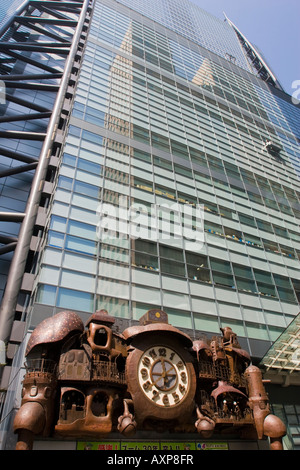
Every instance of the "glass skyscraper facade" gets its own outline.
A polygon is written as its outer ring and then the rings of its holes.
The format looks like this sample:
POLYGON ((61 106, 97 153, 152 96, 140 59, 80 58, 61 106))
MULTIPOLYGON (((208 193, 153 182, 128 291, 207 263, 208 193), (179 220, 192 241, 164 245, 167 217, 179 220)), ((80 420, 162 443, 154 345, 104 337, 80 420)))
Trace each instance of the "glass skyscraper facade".
POLYGON ((14 14, 16 9, 19 8, 22 3, 22 0, 3 0, 0 7, 0 27, 2 27, 7 20, 14 14))
MULTIPOLYGON (((300 110, 285 92, 267 83, 255 74, 236 33, 230 24, 212 16, 186 0, 119 0, 95 0, 69 125, 65 133, 59 169, 54 181, 41 248, 35 267, 35 279, 27 310, 28 333, 43 319, 65 309, 77 311, 85 321, 95 310, 106 309, 122 327, 134 324, 150 308, 160 308, 167 313, 171 324, 189 333, 193 338, 218 333, 221 327, 230 326, 253 358, 259 360, 299 312, 300 284, 300 237, 299 233, 300 201, 299 177, 300 169, 300 110), (126 231, 129 213, 135 215, 142 236, 131 237, 126 231), (201 211, 202 243, 195 242, 198 207, 201 211), (105 219, 105 229, 100 230, 102 205, 113 210, 105 219), (153 209, 156 214, 156 236, 151 236, 153 209), (188 227, 190 236, 178 236, 183 226, 188 227)), ((299 407, 292 405, 294 419, 299 419, 299 407)))
MULTIPOLYGON (((49 217, 49 229, 37 279, 36 302, 60 308, 75 308, 89 313, 103 306, 118 317, 135 320, 148 308, 159 305, 169 313, 171 322, 177 326, 208 332, 217 331, 221 325, 230 324, 241 337, 248 338, 254 355, 256 340, 273 341, 298 312, 299 278, 298 184, 299 148, 296 135, 298 112, 287 97, 275 97, 266 85, 251 74, 155 22, 118 4, 96 3, 58 178, 49 217), (119 236, 105 239, 104 245, 97 235, 99 201, 118 205, 121 197, 125 198, 127 207, 139 206, 149 214, 151 205, 166 205, 171 202, 204 206, 205 243, 197 253, 187 250, 185 239, 173 238, 172 244, 119 236), (273 157, 262 147, 269 140, 282 147, 280 159, 273 157)), ((237 37, 232 37, 234 47, 239 48, 237 37)), ((169 220, 169 213, 160 217, 169 220)))

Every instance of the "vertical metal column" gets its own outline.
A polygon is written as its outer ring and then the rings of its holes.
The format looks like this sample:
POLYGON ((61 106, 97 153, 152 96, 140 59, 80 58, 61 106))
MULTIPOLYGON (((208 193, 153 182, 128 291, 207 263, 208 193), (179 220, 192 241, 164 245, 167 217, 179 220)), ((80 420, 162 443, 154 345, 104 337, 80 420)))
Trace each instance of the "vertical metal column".
MULTIPOLYGON (((62 109, 68 88, 70 78, 78 49, 78 46, 89 7, 93 0, 83 0, 81 11, 68 56, 65 65, 63 74, 52 113, 32 184, 25 212, 24 218, 22 223, 10 268, 6 286, 0 310, 0 351, 4 349, 10 335, 19 293, 21 288, 22 282, 31 241, 41 199, 43 187, 45 180, 52 149, 61 116, 62 109)), ((82 3, 77 0, 75 5, 82 3)))

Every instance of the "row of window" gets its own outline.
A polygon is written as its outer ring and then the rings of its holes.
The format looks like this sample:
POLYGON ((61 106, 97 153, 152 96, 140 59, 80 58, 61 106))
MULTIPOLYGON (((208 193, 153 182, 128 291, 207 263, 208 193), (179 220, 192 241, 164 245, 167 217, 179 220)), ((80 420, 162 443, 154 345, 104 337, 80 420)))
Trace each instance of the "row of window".
MULTIPOLYGON (((299 242, 299 235, 295 232, 287 230, 283 228, 241 213, 237 213, 228 208, 217 206, 216 204, 200 200, 199 202, 203 203, 205 211, 238 221, 245 225, 259 228, 261 230, 273 233, 282 238, 290 238, 299 242)), ((252 246, 261 247, 276 252, 282 252, 284 255, 295 258, 296 254, 293 248, 267 240, 263 240, 263 244, 259 238, 252 235, 247 235, 244 228, 244 234, 238 230, 233 230, 210 221, 206 219, 205 224, 205 229, 211 233, 232 238, 235 241, 245 242, 252 246)), ((101 187, 60 175, 58 181, 58 187, 67 190, 71 190, 75 193, 83 194, 99 200, 103 198, 104 201, 118 204, 120 195, 109 189, 102 191, 101 187)), ((157 184, 154 191, 157 195, 166 197, 182 203, 187 203, 194 206, 198 203, 197 198, 179 191, 176 197, 176 191, 169 187, 164 187, 157 184)), ((122 184, 126 183, 129 174, 105 167, 105 177, 114 181, 118 181, 121 179, 122 184)), ((133 178, 132 186, 152 193, 153 189, 147 181, 135 177, 133 178)), ((103 169, 100 165, 84 160, 78 159, 78 163, 77 168, 82 168, 90 170, 97 169, 97 174, 103 169)), ((72 165, 75 163, 75 157, 67 154, 64 161, 72 165)), ((84 178, 81 172, 77 172, 76 178, 84 178)), ((145 201, 141 201, 143 206, 147 205, 145 201)), ((122 192, 126 195, 126 190, 122 192)))
MULTIPOLYGON (((246 232, 245 228, 242 233, 240 230, 227 227, 205 219, 204 222, 204 229, 211 234, 228 238, 233 241, 280 254, 295 259, 300 258, 300 250, 295 249, 291 246, 287 246, 277 242, 261 238, 246 232)), ((67 190, 73 191, 73 194, 81 194, 99 201, 101 200, 117 206, 120 202, 120 197, 122 194, 106 189, 102 190, 102 188, 95 185, 91 185, 83 181, 74 180, 63 176, 59 176, 58 183, 58 187, 67 190)), ((160 196, 165 196, 174 200, 176 199, 175 191, 172 192, 172 189, 161 187, 157 185, 156 190, 156 194, 160 196)), ((197 200, 187 195, 179 193, 177 201, 196 205, 197 200)), ((91 223, 97 224, 96 211, 90 212, 91 223)), ((137 204, 141 203, 143 208, 150 203, 133 199, 137 204)), ((143 190, 147 190, 146 186, 138 184, 136 187, 143 190)), ((85 211, 85 221, 88 216, 88 211, 85 211)), ((146 223, 145 228, 152 227, 146 223)), ((209 204, 205 207, 209 209, 209 204)), ((223 209, 226 213, 226 208, 223 209)))
MULTIPOLYGON (((148 128, 143 126, 142 119, 145 119, 145 113, 141 114, 142 118, 138 120, 139 124, 130 124, 124 113, 120 114, 121 117, 117 117, 118 113, 111 108, 108 115, 103 112, 96 109, 88 114, 83 115, 83 111, 74 108, 73 115, 103 127, 104 126, 115 132, 130 136, 135 139, 142 142, 164 151, 173 153, 184 160, 191 160, 197 164, 207 166, 207 159, 209 162, 209 168, 213 171, 221 173, 224 169, 219 156, 221 151, 223 160, 232 160, 233 156, 232 154, 237 152, 241 142, 236 141, 233 148, 231 149, 229 142, 225 143, 224 136, 225 127, 221 129, 220 139, 217 139, 217 133, 211 140, 211 127, 206 136, 202 133, 207 126, 207 122, 202 125, 201 132, 203 135, 203 150, 197 149, 199 156, 192 154, 188 151, 192 148, 193 142, 188 146, 167 137, 160 133, 153 131, 150 134, 148 128)), ((230 172, 230 176, 239 182, 242 179, 237 166, 228 162, 227 165, 226 173, 230 172), (227 168, 231 166, 232 170, 227 168)), ((173 122, 170 115, 168 122, 170 133, 173 124, 178 127, 178 120, 173 122)), ((254 153, 255 159, 262 151, 262 140, 260 140, 259 149, 254 153)), ((199 128, 198 128, 193 139, 199 146, 199 128)), ((157 120, 157 127, 163 127, 160 116, 155 113, 155 119, 160 120, 160 125, 157 120)), ((247 150, 248 155, 253 152, 253 143, 249 143, 247 150)), ((191 134, 194 126, 188 122, 189 131, 186 127, 185 131, 191 134)), ((256 186, 255 179, 249 176, 249 184, 256 186)), ((264 189, 270 193, 270 201, 273 197, 272 190, 266 187, 264 189)), ((236 139, 236 133, 235 131, 230 139, 236 139)), ((223 118, 224 123, 231 122, 230 120, 223 118)), ((272 166, 274 169, 277 164, 274 160, 272 166)), ((213 126, 216 132, 218 127, 215 123, 213 126)), ((183 132, 178 129, 175 134, 180 134, 183 132)), ((283 194, 279 197, 284 201, 285 195, 283 194)), ((271 165, 266 163, 262 159, 262 165, 271 165)), ((282 174, 289 169, 280 170, 282 174)), ((288 203, 284 203, 285 206, 289 209, 288 203)), ((79 103, 75 108, 79 106, 84 106, 79 103)), ((151 119, 153 123, 153 117, 151 119)))
MULTIPOLYGON (((214 174, 214 180, 217 180, 222 189, 228 191, 231 186, 231 191, 243 198, 249 198, 250 200, 259 204, 263 204, 272 209, 278 210, 291 215, 300 216, 300 211, 295 208, 300 198, 300 194, 290 188, 281 185, 266 178, 239 167, 228 162, 224 162, 219 158, 214 157, 190 146, 187 146, 173 140, 170 141, 172 155, 189 160, 189 155, 193 163, 194 161, 194 166, 209 168, 214 174), (250 184, 251 190, 248 189, 250 184)), ((169 146, 168 139, 155 133, 151 133, 153 146, 161 149, 165 144, 169 146)), ((186 169, 186 177, 189 173, 190 184, 189 182, 190 187, 193 182, 193 176, 201 181, 206 178, 209 183, 210 176, 194 170, 194 176, 191 170, 186 169)), ((151 174, 145 172, 147 179, 151 178, 151 174)), ((70 130, 71 133, 76 132, 73 126, 70 130)), ((176 169, 180 169, 180 165, 176 165, 176 169)), ((95 165, 95 172, 99 171, 95 165)), ((173 178, 172 173, 168 177, 173 178)), ((146 159, 146 155, 144 151, 145 156, 142 158, 146 159)), ((92 164, 89 170, 92 171, 92 164)), ((148 160, 151 155, 148 154, 148 160)), ((170 163, 168 167, 172 168, 170 163)))
MULTIPOLYGON (((125 20, 123 28, 118 25, 115 30, 112 26, 115 21, 115 12, 107 10, 102 16, 101 21, 101 25, 99 30, 93 29, 92 32, 99 39, 127 50, 133 48, 133 54, 144 59, 144 54, 148 54, 154 53, 154 57, 160 58, 160 54, 167 59, 169 65, 172 62, 182 69, 180 75, 183 76, 183 70, 188 71, 193 78, 201 66, 203 59, 200 54, 177 42, 164 36, 153 30, 134 21, 130 23, 125 20), (129 43, 127 47, 123 44, 126 42, 129 43), (130 34, 127 33, 130 29, 130 34)), ((228 72, 222 69, 225 80, 223 80, 226 88, 229 87, 228 72)), ((242 89, 235 86, 233 90, 235 94, 240 93, 244 93, 242 89)), ((151 56, 149 58, 150 61, 156 59, 151 56)), ((208 30, 205 37, 211 33, 208 30)), ((220 65, 215 67, 221 69, 220 65)))
MULTIPOLYGON (((190 279, 226 287, 273 297, 278 297, 283 301, 295 302, 294 289, 298 297, 300 296, 300 281, 275 274, 260 270, 219 260, 202 255, 176 249, 159 244, 139 239, 131 242, 131 253, 128 248, 109 245, 102 243, 98 253, 98 248, 95 241, 81 238, 74 235, 93 235, 85 232, 78 233, 80 229, 84 230, 83 223, 74 221, 70 221, 67 227, 67 235, 51 230, 48 235, 48 246, 63 248, 63 245, 69 251, 91 255, 97 255, 100 259, 102 258, 131 265, 148 271, 164 273, 178 277, 186 277, 190 279)), ((63 222, 57 217, 53 217, 51 228, 63 228, 63 222)))
MULTIPOLYGON (((250 107, 250 112, 259 115, 257 109, 253 104, 254 100, 258 105, 259 100, 253 88, 252 90, 252 95, 244 91, 245 96, 249 99, 248 107, 245 101, 237 97, 237 93, 240 92, 241 94, 241 89, 237 88, 236 86, 232 84, 232 88, 233 94, 225 91, 224 92, 218 87, 213 87, 213 90, 216 95, 221 96, 234 103, 240 105, 238 106, 247 109, 250 107), (238 102, 235 101, 238 100, 238 102)), ((221 85, 225 85, 226 89, 230 84, 230 80, 218 80, 218 77, 212 75, 212 71, 210 71, 211 75, 213 78, 212 82, 215 83, 217 80, 221 85)), ((260 114, 262 114, 263 119, 269 120, 267 115, 264 110, 260 106, 260 114)), ((170 56, 167 65, 167 69, 170 70, 170 56)), ((140 52, 135 54, 135 47, 133 47, 133 54, 140 56, 140 52)), ((269 131, 274 132, 269 125, 269 131)), ((247 133, 249 129, 245 128, 243 129, 247 133)), ((203 79, 201 83, 203 84, 203 79)), ((212 64, 209 66, 212 67, 212 64)), ((197 71, 199 67, 198 65, 197 71)), ((194 79, 191 81, 195 81, 194 79)))
MULTIPOLYGON (((274 312, 264 312, 264 320, 269 323, 259 322, 255 322, 255 318, 256 314, 255 310, 244 309, 243 315, 250 318, 249 320, 233 319, 231 315, 226 316, 226 313, 236 309, 236 306, 218 302, 218 308, 220 315, 217 314, 214 302, 203 301, 203 313, 180 309, 177 305, 171 308, 168 304, 152 303, 147 303, 147 301, 139 301, 124 299, 107 295, 97 294, 96 295, 62 287, 53 286, 45 284, 39 284, 36 299, 38 303, 90 313, 100 309, 106 309, 110 315, 120 318, 138 320, 148 310, 154 307, 164 309, 168 315, 169 323, 175 326, 190 329, 195 328, 196 332, 219 333, 221 327, 230 326, 238 336, 258 339, 272 341, 276 340, 280 333, 284 330, 285 323, 278 327, 278 321, 282 323, 282 314, 279 315, 274 312)), ((287 323, 293 318, 287 318, 287 323)))
MULTIPOLYGON (((193 51, 187 46, 179 45, 176 41, 168 39, 163 35, 135 21, 130 23, 128 17, 112 10, 105 6, 101 20, 105 29, 105 24, 111 32, 115 27, 121 34, 119 46, 124 42, 124 37, 133 41, 138 45, 142 43, 151 50, 156 49, 156 42, 168 56, 171 50, 174 57, 180 57, 184 66, 194 63, 195 68, 199 69, 199 57, 202 58, 198 51, 193 51), (130 28, 130 34, 127 33, 130 28)), ((214 81, 223 76, 224 80, 220 79, 224 86, 231 87, 234 95, 241 93, 248 97, 250 101, 262 102, 265 107, 268 100, 276 109, 276 113, 269 113, 270 120, 272 120, 272 114, 278 116, 282 112, 281 124, 286 124, 285 117, 292 118, 292 112, 296 114, 292 107, 278 98, 274 97, 268 90, 257 90, 258 87, 247 81, 241 76, 239 76, 238 69, 234 73, 225 69, 218 64, 211 64, 217 71, 214 81), (259 100, 253 89, 259 91, 259 100), (246 92, 247 88, 249 88, 249 93, 246 92), (276 101, 280 102, 278 107, 276 101), (285 108, 287 108, 287 112, 285 114, 285 108)), ((99 24, 93 28, 94 33, 101 31, 99 24)), ((201 36, 201 40, 205 40, 205 37, 210 35, 208 30, 206 34, 201 36)), ((222 35, 226 34, 226 30, 222 29, 222 35)), ((100 21, 100 16, 97 16, 97 21, 100 21)), ((213 26, 217 27, 218 23, 213 26)))
MULTIPOLYGON (((124 133, 128 135, 130 127, 128 122, 126 122, 126 119, 119 119, 113 118, 117 120, 113 124, 111 121, 112 121, 112 117, 106 120, 111 127, 113 131, 114 130, 124 134, 124 133)), ((223 120, 224 124, 229 125, 229 126, 234 125, 234 132, 231 138, 231 141, 234 137, 241 130, 243 135, 245 135, 245 131, 249 131, 250 133, 251 127, 251 126, 248 121, 251 121, 251 118, 247 118, 246 121, 246 126, 248 127, 238 125, 236 126, 231 120, 224 117, 223 116, 223 120)), ((140 132, 139 139, 143 140, 146 135, 148 135, 147 142, 149 142, 149 138, 148 131, 144 128, 140 126, 141 128, 139 132, 140 132), (144 135, 145 131, 146 133, 144 137, 144 135)), ((220 108, 224 114, 224 108, 226 108, 226 114, 229 109, 229 108, 219 103, 218 106, 220 107, 215 109, 219 109, 218 114, 218 115, 215 113, 211 114, 214 116, 218 116, 220 120, 219 110, 220 112, 220 108)), ((216 106, 217 102, 206 97, 205 99, 207 102, 207 99, 210 105, 216 106)), ((246 118, 246 116, 242 116, 239 112, 235 111, 232 108, 231 112, 235 115, 240 115, 237 117, 242 118, 246 118)), ((258 121, 255 122, 256 126, 257 126, 256 130, 257 132, 257 128, 262 132, 261 127, 265 127, 258 121)), ((133 103, 134 103, 138 102, 136 100, 138 96, 138 90, 135 90, 133 101, 133 103)), ((161 96, 157 105, 159 109, 158 113, 161 113, 161 96)), ((198 95, 202 97, 203 100, 203 95, 192 90, 191 91, 193 96, 197 94, 198 95)), ((249 141, 247 152, 251 152, 252 145, 249 141)), ((145 107, 145 99, 144 96, 141 100, 141 104, 145 107)), ((259 135, 255 132, 254 132, 253 136, 256 140, 259 135)), ((211 123, 216 130, 217 126, 216 121, 215 123, 211 123)), ((235 141, 237 142, 233 145, 235 146, 238 144, 240 147, 241 143, 242 142, 235 141)), ((191 103, 190 97, 189 95, 189 100, 185 100, 186 103, 191 103)), ((269 125, 268 127, 268 132, 273 132, 269 125)), ((91 116, 92 119, 99 119, 99 118, 95 116, 91 116)), ((189 90, 188 88, 181 85, 180 88, 186 88, 188 92, 189 90)), ((201 108, 201 112, 205 111, 204 110, 203 105, 201 108)), ((175 107, 173 111, 172 109, 172 113, 176 112, 176 108, 175 107)), ((283 172, 281 167, 280 172, 284 174, 285 168, 283 172)), ((95 96, 99 100, 98 95, 96 92, 95 96)), ((112 93, 110 93, 110 101, 112 98, 112 93)), ((275 161, 273 163, 274 167, 277 165, 275 161)), ((265 138, 267 138, 270 134, 266 134, 265 138)), ((209 131, 211 134, 211 128, 210 126, 209 131)), ((199 130, 198 132, 198 141, 199 139, 199 130)), ((184 93, 183 89, 180 93, 184 93)), ((143 115, 145 115, 145 111, 144 109, 143 115)), ((262 165, 264 165, 264 161, 262 161, 262 165)), ((80 93, 80 85, 79 88, 79 92, 77 93, 80 93)), ((111 85, 115 85, 113 82, 111 85)), ((124 90, 125 94, 126 94, 125 88, 124 90)), ((136 107, 136 104, 134 104, 134 107, 136 107)), ((110 111, 111 114, 114 111, 110 111)), ((223 127, 223 133, 225 129, 223 127)), ((212 142, 216 141, 214 139, 212 142)), ((128 87, 128 83, 126 86, 128 87)), ((178 88, 179 84, 177 84, 178 88)), ((171 116, 170 114, 170 118, 171 120, 171 116)), ((115 88, 115 86, 112 87, 115 88)), ((153 97, 150 98, 153 99, 153 97)), ((171 123, 171 121, 168 122, 171 123)), ((244 136, 243 139, 244 141, 244 136)), ((260 148, 259 151, 261 150, 260 148)))

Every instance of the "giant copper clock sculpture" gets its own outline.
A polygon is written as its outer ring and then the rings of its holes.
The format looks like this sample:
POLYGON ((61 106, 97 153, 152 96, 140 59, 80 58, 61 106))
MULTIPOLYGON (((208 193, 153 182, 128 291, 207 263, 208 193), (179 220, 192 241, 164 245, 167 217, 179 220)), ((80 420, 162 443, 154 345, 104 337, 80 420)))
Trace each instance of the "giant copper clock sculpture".
POLYGON ((18 436, 17 449, 32 449, 35 437, 62 439, 100 439, 108 436, 113 432, 118 432, 130 439, 135 433, 146 430, 186 434, 198 432, 202 439, 223 436, 226 432, 250 439, 261 439, 270 438, 271 449, 281 449, 286 430, 282 420, 271 414, 269 402, 263 383, 261 371, 252 364, 248 353, 240 347, 237 337, 230 327, 222 329, 222 335, 206 339, 193 340, 186 334, 169 324, 167 314, 159 309, 147 311, 138 324, 128 328, 120 334, 114 326, 116 320, 104 310, 98 311, 89 318, 85 326, 79 316, 73 312, 61 312, 43 321, 33 332, 28 343, 26 353, 26 373, 23 381, 22 402, 14 421, 14 429, 18 436))
POLYGON ((188 352, 188 348, 193 346, 190 338, 166 322, 167 318, 165 312, 148 311, 147 318, 148 324, 129 328, 122 333, 131 346, 126 362, 126 373, 128 390, 135 404, 137 422, 144 426, 148 423, 155 420, 166 420, 165 425, 173 425, 175 419, 179 423, 185 419, 186 413, 191 413, 194 407, 194 399, 196 391, 196 375, 192 355, 188 352), (157 320, 151 323, 152 316, 157 320), (158 323, 157 318, 163 323, 158 323))

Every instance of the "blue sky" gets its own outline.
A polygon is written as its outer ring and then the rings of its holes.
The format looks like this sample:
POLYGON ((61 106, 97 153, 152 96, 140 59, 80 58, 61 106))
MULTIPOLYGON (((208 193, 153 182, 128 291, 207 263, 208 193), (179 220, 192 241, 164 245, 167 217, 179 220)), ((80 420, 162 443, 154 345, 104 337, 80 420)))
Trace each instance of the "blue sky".
POLYGON ((293 80, 300 80, 300 0, 295 0, 189 0, 192 2, 217 17, 223 19, 223 10, 227 16, 247 38, 251 43, 259 48, 271 69, 287 93, 291 94, 295 91, 292 87, 293 80))

